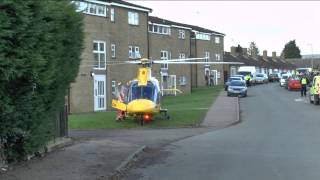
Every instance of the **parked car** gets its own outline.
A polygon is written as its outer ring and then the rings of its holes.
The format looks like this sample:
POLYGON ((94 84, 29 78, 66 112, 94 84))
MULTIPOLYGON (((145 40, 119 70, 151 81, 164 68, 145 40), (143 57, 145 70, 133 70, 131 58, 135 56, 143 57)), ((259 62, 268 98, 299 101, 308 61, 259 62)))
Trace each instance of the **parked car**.
POLYGON ((225 90, 226 92, 231 81, 238 80, 238 81, 242 81, 241 77, 229 77, 226 83, 225 84, 225 90))
POLYGON ((258 85, 258 83, 261 84, 266 83, 267 82, 267 78, 266 78, 265 74, 261 73, 257 73, 255 79, 255 81, 258 85))
POLYGON ((278 74, 272 73, 273 74, 269 74, 268 78, 269 82, 278 82, 280 78, 279 78, 278 74))
POLYGON ((230 77, 240 77, 244 82, 245 80, 244 75, 236 74, 238 75, 233 75, 230 77))
POLYGON ((294 76, 296 77, 290 77, 288 78, 287 89, 290 90, 300 90, 302 86, 300 82, 300 80, 298 76, 294 76))
POLYGON ((246 97, 247 95, 247 90, 246 83, 242 81, 236 80, 232 81, 231 81, 228 88, 227 94, 228 96, 232 96, 237 95, 237 96, 242 95, 240 96, 246 97))
POLYGON ((289 74, 282 74, 280 80, 280 86, 283 87, 285 86, 287 82, 286 82, 289 77, 289 74))
POLYGON ((320 101, 320 76, 314 76, 314 78, 313 78, 309 93, 309 97, 310 103, 312 103, 316 105, 319 105, 320 101))

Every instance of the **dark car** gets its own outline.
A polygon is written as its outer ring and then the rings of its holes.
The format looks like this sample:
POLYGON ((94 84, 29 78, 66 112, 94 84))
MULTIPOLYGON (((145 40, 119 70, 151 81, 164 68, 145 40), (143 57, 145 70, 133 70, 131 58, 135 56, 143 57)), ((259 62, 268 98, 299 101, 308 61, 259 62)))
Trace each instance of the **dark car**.
POLYGON ((278 82, 279 81, 279 77, 278 74, 269 74, 268 78, 269 82, 278 82))
POLYGON ((227 93, 228 96, 232 96, 237 95, 235 96, 242 95, 240 96, 246 97, 247 95, 247 87, 245 82, 244 81, 240 81, 236 80, 235 81, 231 81, 228 88, 227 93))

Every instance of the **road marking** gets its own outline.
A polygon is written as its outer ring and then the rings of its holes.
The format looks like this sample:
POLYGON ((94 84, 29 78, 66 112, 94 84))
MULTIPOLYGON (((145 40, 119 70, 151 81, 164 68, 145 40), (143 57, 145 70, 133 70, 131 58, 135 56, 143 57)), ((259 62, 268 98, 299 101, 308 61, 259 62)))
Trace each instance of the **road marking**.
POLYGON ((300 102, 304 100, 302 98, 298 98, 294 100, 296 101, 294 102, 300 102))

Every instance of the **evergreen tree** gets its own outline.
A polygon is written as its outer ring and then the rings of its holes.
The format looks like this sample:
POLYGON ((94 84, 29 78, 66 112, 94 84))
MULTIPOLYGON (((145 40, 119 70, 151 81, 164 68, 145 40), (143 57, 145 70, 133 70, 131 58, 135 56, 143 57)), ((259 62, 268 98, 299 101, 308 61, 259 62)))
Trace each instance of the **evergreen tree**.
POLYGON ((285 46, 282 52, 283 57, 287 59, 288 58, 301 58, 300 50, 298 46, 296 44, 295 40, 291 40, 293 41, 289 41, 286 45, 285 43, 285 46))
POLYGON ((238 46, 236 48, 236 53, 242 54, 243 52, 243 51, 242 47, 238 44, 238 46))
POLYGON ((0 142, 9 161, 22 158, 28 153, 32 153, 44 144, 54 136, 55 124, 57 113, 64 103, 65 92, 69 85, 75 78, 78 72, 82 47, 83 36, 82 23, 82 15, 76 12, 74 5, 67 0, 52 1, 52 0, 31 1, 11 0, 1 0, 0 5, 0 98, 1 103, 0 110, 0 142))

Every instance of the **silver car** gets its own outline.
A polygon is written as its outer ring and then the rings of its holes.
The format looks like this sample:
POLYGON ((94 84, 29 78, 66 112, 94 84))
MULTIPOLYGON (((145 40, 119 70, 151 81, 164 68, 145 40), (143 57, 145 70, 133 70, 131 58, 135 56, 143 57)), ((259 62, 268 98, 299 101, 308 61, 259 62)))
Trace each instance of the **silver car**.
POLYGON ((238 95, 245 97, 247 96, 247 87, 245 82, 237 80, 233 81, 231 81, 228 87, 227 94, 229 96, 240 96, 238 95))

